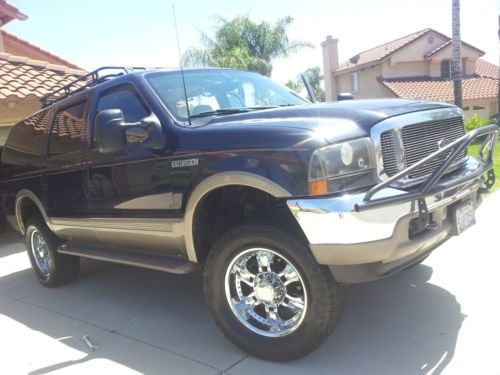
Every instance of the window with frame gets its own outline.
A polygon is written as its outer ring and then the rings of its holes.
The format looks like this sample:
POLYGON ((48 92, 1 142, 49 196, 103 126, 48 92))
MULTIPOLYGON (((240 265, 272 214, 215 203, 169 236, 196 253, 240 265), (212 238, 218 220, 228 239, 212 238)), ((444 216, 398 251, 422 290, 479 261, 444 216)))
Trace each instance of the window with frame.
POLYGON ((441 61, 441 77, 445 79, 447 79, 451 78, 451 60, 447 59, 441 61))
POLYGON ((85 121, 84 117, 87 100, 84 100, 69 106, 60 110, 55 115, 50 133, 48 149, 48 156, 54 156, 80 151, 82 139, 85 127, 85 121))
POLYGON ((130 123, 137 122, 146 117, 151 113, 146 105, 133 86, 129 85, 123 85, 121 86, 115 87, 103 92, 98 101, 97 114, 101 111, 109 109, 120 109, 123 113, 125 122, 130 123))
POLYGON ((357 72, 350 75, 351 83, 351 91, 354 92, 354 93, 359 91, 359 77, 357 72))
MULTIPOLYGON (((445 59, 441 61, 441 78, 447 79, 451 79, 452 77, 452 60, 450 59, 445 59)), ((467 71, 466 69, 467 67, 465 58, 463 58, 461 62, 462 77, 463 76, 465 76, 467 71)))

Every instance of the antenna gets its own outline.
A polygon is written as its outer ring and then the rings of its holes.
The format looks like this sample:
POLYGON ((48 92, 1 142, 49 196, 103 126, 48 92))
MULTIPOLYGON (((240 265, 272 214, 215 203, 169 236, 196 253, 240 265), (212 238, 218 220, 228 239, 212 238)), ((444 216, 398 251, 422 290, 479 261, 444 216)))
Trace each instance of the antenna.
POLYGON ((188 119, 189 126, 191 126, 191 119, 188 100, 186 86, 183 67, 182 60, 181 50, 180 46, 179 37, 176 18, 175 6, 176 5, 172 4, 173 13, 175 29, 176 33, 178 49, 179 59, 179 64, 180 66, 183 85, 184 94, 188 119))

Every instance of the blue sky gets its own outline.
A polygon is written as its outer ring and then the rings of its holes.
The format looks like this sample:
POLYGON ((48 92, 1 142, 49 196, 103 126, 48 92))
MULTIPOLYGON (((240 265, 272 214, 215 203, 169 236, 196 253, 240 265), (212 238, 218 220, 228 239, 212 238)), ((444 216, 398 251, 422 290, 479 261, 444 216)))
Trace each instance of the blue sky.
MULTIPOLYGON (((310 66, 322 66, 320 42, 329 34, 340 39, 339 52, 341 61, 369 48, 427 27, 433 28, 451 37, 451 0, 292 0, 284 1, 256 0, 249 2, 221 0, 162 1, 153 0, 8 0, 30 17, 25 21, 12 21, 5 29, 86 69, 91 69, 104 65, 177 66, 178 56, 171 5, 175 3, 182 49, 198 44, 198 30, 212 33, 215 14, 231 19, 235 15, 248 13, 253 19, 273 22, 278 18, 289 15, 295 19, 290 31, 290 37, 310 41, 316 48, 303 50, 284 60, 274 61, 273 79, 283 83, 310 66)), ((485 59, 498 64, 499 44, 497 34, 499 7, 497 0, 462 0, 462 39, 486 52, 485 59)))

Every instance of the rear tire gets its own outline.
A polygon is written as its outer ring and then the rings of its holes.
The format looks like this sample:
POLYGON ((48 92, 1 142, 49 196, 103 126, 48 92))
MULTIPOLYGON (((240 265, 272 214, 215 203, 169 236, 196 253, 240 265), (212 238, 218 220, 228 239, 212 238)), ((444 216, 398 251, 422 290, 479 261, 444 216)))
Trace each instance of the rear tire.
POLYGON ((47 287, 56 287, 67 283, 77 278, 79 274, 80 265, 80 261, 79 257, 62 254, 57 253, 57 248, 62 241, 54 235, 47 226, 41 217, 36 216, 28 220, 26 227, 26 232, 25 236, 29 259, 40 283, 47 287))
POLYGON ((257 225, 240 225, 229 230, 215 243, 209 254, 204 271, 204 289, 206 301, 217 324, 229 340, 241 349, 256 357, 274 361, 285 361, 295 359, 308 354, 321 344, 330 334, 340 320, 343 310, 343 290, 335 281, 328 267, 322 266, 317 263, 307 247, 291 236, 271 226, 257 225))

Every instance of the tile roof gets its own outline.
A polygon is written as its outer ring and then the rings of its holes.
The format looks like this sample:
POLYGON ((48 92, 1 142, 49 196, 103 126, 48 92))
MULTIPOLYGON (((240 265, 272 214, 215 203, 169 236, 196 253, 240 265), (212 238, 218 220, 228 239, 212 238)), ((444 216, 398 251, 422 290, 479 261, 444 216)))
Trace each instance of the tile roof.
POLYGON ((58 88, 71 82, 87 72, 75 69, 65 66, 52 64, 46 61, 35 60, 25 57, 13 56, 6 53, 0 53, 0 100, 11 99, 40 98, 58 88))
MULTIPOLYGON (((380 79, 379 82, 396 96, 401 98, 420 99, 424 99, 449 102, 453 101, 453 80, 433 79, 426 77, 416 77, 414 78, 392 79, 380 79)), ((475 77, 462 79, 463 100, 472 100, 479 99, 496 98, 498 94, 499 84, 499 80, 487 77, 475 77)))
POLYGON ((397 50, 419 38, 427 33, 433 29, 427 28, 392 41, 375 47, 360 53, 354 57, 347 61, 339 65, 338 71, 346 70, 356 66, 362 65, 367 63, 372 62, 378 61, 384 58, 393 53, 397 50), (353 61, 357 59, 356 63, 353 61))
POLYGON ((482 77, 487 77, 499 79, 500 77, 499 68, 497 65, 493 64, 479 58, 476 62, 476 74, 482 77))
POLYGON ((0 31, 1 35, 0 38, 3 38, 4 47, 5 51, 3 52, 17 55, 21 54, 17 50, 20 46, 23 50, 21 55, 35 59, 47 61, 54 64, 63 65, 72 68, 77 69, 81 69, 81 68, 64 59, 45 50, 19 37, 9 33, 2 29, 0 31))
MULTIPOLYGON (((429 57, 445 48, 451 43, 451 39, 445 35, 437 31, 430 28, 427 28, 389 42, 375 47, 360 53, 347 61, 339 65, 339 67, 336 72, 347 70, 369 63, 380 61, 392 54, 401 48, 415 41, 430 32, 437 34, 446 39, 447 41, 424 56, 425 57, 429 57)), ((485 52, 469 44, 462 41, 462 44, 477 51, 483 56, 485 52)))

